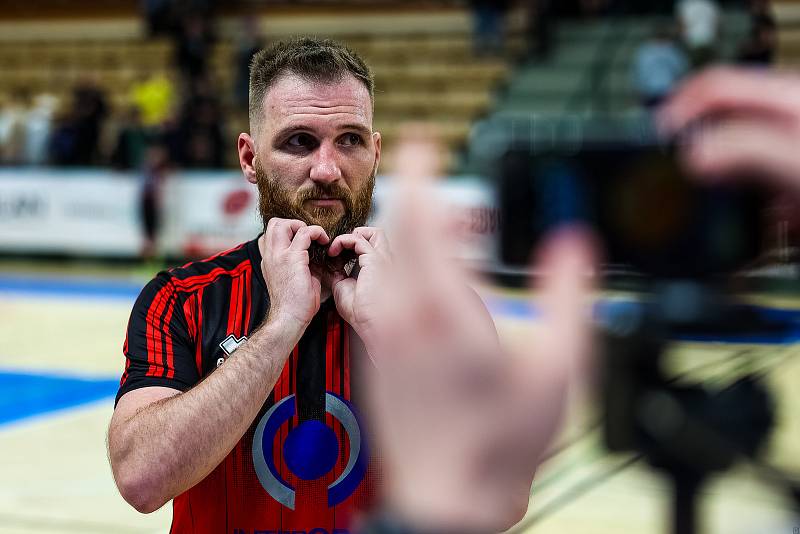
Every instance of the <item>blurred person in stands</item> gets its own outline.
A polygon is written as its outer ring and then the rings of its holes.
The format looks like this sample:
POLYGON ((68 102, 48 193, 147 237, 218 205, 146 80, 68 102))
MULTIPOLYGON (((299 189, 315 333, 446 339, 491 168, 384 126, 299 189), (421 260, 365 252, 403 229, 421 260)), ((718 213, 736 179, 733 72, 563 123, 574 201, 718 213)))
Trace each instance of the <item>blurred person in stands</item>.
POLYGON ((148 34, 151 37, 168 34, 174 30, 175 22, 173 0, 140 0, 140 8, 147 24, 148 34))
POLYGON ((157 240, 162 218, 162 196, 161 192, 169 169, 169 156, 164 146, 157 142, 153 142, 145 147, 143 158, 143 167, 141 177, 141 183, 139 199, 139 215, 142 229, 143 243, 141 253, 141 258, 146 261, 153 260, 157 255, 157 240))
POLYGON ((28 89, 18 88, 11 93, 11 97, 0 109, 0 162, 6 165, 19 165, 23 163, 25 154, 26 134, 26 123, 30 105, 30 95, 28 89))
POLYGON ((499 55, 503 53, 505 47, 506 17, 510 4, 510 0, 470 0, 473 13, 474 36, 473 49, 476 56, 499 55))
POLYGON ((170 133, 173 137, 175 151, 172 156, 180 166, 188 168, 220 168, 224 166, 224 145, 223 138, 224 124, 221 105, 209 77, 203 77, 196 80, 192 90, 183 103, 176 127, 177 131, 170 133))
MULTIPOLYGON (((366 226, 381 150, 381 135, 372 129, 374 80, 366 64, 351 51, 332 41, 302 39, 273 46, 254 57, 250 88, 251 133, 238 136, 239 161, 246 179, 257 186, 264 231, 258 238, 216 256, 159 274, 142 292, 133 309, 124 346, 127 361, 107 439, 114 476, 123 497, 141 512, 151 512, 173 498, 173 533, 274 530, 348 532, 358 509, 372 505, 378 496, 379 469, 366 444, 369 433, 355 414, 368 393, 355 378, 387 363, 386 371, 402 370, 391 361, 405 356, 422 366, 437 348, 455 376, 443 399, 452 404, 424 415, 416 403, 386 413, 399 418, 422 416, 421 425, 433 430, 433 415, 443 427, 455 416, 454 435, 463 438, 457 450, 437 447, 447 441, 434 432, 415 441, 435 448, 415 448, 413 434, 391 440, 397 427, 385 426, 377 444, 389 447, 388 478, 390 505, 415 511, 412 521, 433 521, 446 529, 465 519, 477 531, 504 530, 525 514, 536 464, 554 431, 563 400, 566 362, 581 348, 582 336, 560 337, 578 316, 572 307, 578 284, 556 284, 564 293, 553 299, 552 327, 541 346, 542 354, 564 348, 558 364, 538 375, 520 361, 524 351, 505 357, 490 317, 477 295, 457 276, 447 285, 432 246, 448 247, 448 239, 431 226, 431 235, 416 242, 401 224, 400 250, 408 256, 396 258, 382 229, 366 226), (410 491, 402 465, 417 461, 408 472, 433 474, 440 460, 449 478, 458 467, 471 470, 462 477, 443 480, 459 499, 457 508, 437 493, 410 491), (474 407, 500 421, 486 437, 486 427, 469 425, 472 415, 459 419, 461 402, 466 413, 474 407), (401 293, 383 294, 389 286, 401 293), (462 355, 463 367, 452 369, 462 355)), ((403 174, 415 177, 434 168, 426 151, 416 157, 415 151, 405 152, 403 174)), ((417 376, 426 401, 441 375, 417 376)), ((568 268, 552 263, 553 271, 571 275, 581 269, 570 259, 568 268)), ((396 404, 415 396, 412 388, 396 404)))
POLYGON ((555 20, 555 8, 553 0, 527 0, 527 35, 529 53, 532 58, 539 60, 544 60, 549 56, 553 43, 553 36, 555 20))
POLYGON ((27 115, 26 124, 26 133, 24 155, 24 163, 31 165, 44 165, 48 159, 48 145, 52 130, 53 119, 59 104, 57 97, 49 94, 39 94, 34 97, 33 104, 27 115))
POLYGON ((750 7, 750 22, 751 26, 749 37, 740 50, 738 58, 739 63, 756 66, 768 66, 773 63, 778 42, 778 29, 769 0, 752 0, 750 7))
POLYGON ((259 28, 258 18, 249 16, 243 17, 240 21, 240 30, 237 34, 236 44, 233 61, 236 69, 234 93, 234 101, 239 108, 246 109, 248 105, 250 65, 253 57, 264 45, 264 41, 259 28))
POLYGON ((145 154, 148 148, 148 141, 151 136, 143 125, 139 108, 135 106, 130 106, 124 115, 121 122, 113 151, 111 155, 111 163, 113 167, 122 170, 140 169, 145 161, 145 154))
POLYGON ((681 33, 693 67, 698 68, 713 62, 716 56, 716 49, 720 23, 720 10, 715 0, 679 0, 676 4, 676 17, 681 29, 681 33))
POLYGON ((176 65, 183 76, 185 88, 190 88, 196 79, 206 76, 208 69, 208 62, 211 56, 214 41, 210 25, 210 20, 200 13, 189 11, 183 13, 183 17, 179 22, 179 26, 176 35, 176 54, 175 59, 176 65))
POLYGON ((50 151, 52 162, 57 165, 65 165, 88 166, 100 163, 100 149, 99 145, 101 133, 108 111, 104 92, 92 81, 87 79, 83 81, 74 88, 72 99, 72 107, 65 116, 61 117, 50 141, 50 151))
POLYGON ((669 95, 679 82, 689 71, 689 62, 685 54, 674 38, 673 29, 667 25, 658 29, 655 34, 637 49, 632 67, 632 75, 633 85, 644 107, 649 110, 655 108, 669 95))
POLYGON ((168 75, 164 73, 154 73, 148 76, 143 77, 131 87, 129 98, 132 104, 138 108, 142 124, 147 128, 153 128, 161 125, 175 112, 176 102, 176 92, 175 85, 168 75))

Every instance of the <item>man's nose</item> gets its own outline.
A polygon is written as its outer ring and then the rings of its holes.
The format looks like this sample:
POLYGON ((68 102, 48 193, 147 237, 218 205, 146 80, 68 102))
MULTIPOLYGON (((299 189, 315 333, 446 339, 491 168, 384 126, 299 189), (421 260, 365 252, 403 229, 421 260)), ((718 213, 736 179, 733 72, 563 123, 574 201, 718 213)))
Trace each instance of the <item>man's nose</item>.
POLYGON ((315 161, 311 169, 310 178, 315 182, 328 183, 332 183, 342 179, 341 169, 337 160, 337 155, 336 150, 332 143, 323 142, 317 151, 315 161))

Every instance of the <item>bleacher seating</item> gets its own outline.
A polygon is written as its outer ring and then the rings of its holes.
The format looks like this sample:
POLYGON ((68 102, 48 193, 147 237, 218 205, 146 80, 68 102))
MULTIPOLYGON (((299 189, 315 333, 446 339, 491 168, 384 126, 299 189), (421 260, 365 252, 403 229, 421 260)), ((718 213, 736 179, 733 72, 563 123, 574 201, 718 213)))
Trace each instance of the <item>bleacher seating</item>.
MULTIPOLYGON (((329 35, 345 42, 364 55, 376 75, 376 129, 382 132, 389 148, 402 121, 421 120, 435 122, 449 147, 456 149, 465 143, 473 121, 486 112, 491 105, 493 89, 507 77, 510 70, 510 59, 477 59, 473 55, 469 14, 464 8, 450 7, 443 11, 401 12, 396 16, 379 13, 374 16, 375 24, 361 23, 357 32, 351 17, 323 12, 300 19, 297 13, 261 16, 267 39, 274 39, 297 33, 300 26, 313 35, 329 35), (387 30, 387 17, 394 26, 387 30)), ((114 112, 119 113, 125 109, 131 84, 149 73, 173 73, 171 43, 165 39, 148 40, 138 21, 123 22, 117 19, 84 22, 85 31, 66 23, 54 22, 58 28, 53 39, 44 39, 41 32, 47 32, 47 21, 40 22, 40 31, 14 36, 9 33, 0 38, 0 99, 22 86, 32 93, 49 92, 68 102, 70 91, 77 81, 88 78, 104 88, 114 112), (116 39, 103 24, 115 24, 121 29, 116 39)), ((238 132, 248 130, 246 111, 235 109, 232 103, 234 80, 234 38, 237 19, 220 20, 218 42, 211 61, 214 80, 225 104, 228 139, 233 140, 238 132)), ((512 48, 521 49, 521 37, 511 39, 512 48)), ((235 151, 230 150, 228 163, 235 167, 235 151)))

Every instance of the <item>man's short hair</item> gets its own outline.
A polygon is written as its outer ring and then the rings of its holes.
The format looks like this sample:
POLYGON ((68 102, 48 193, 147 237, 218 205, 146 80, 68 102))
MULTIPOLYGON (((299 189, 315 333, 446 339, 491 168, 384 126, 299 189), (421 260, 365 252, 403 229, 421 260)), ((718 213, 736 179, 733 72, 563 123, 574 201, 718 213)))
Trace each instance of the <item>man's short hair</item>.
POLYGON ((374 78, 369 68, 359 55, 344 45, 333 40, 305 37, 284 41, 280 41, 259 52, 253 57, 250 67, 249 100, 249 116, 251 133, 263 118, 263 101, 266 93, 281 75, 293 74, 313 82, 328 83, 342 80, 349 73, 363 83, 368 90, 372 99, 374 95, 374 78))

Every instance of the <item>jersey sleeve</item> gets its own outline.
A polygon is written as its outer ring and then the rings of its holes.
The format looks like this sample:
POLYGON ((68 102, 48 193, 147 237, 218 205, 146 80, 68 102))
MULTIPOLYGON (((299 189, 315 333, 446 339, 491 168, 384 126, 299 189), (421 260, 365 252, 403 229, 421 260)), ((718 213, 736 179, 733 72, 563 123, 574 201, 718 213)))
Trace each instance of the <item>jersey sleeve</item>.
POLYGON ((184 306, 193 302, 186 303, 186 295, 177 290, 169 273, 163 272, 145 286, 134 304, 128 324, 123 350, 126 361, 115 403, 126 393, 135 389, 150 386, 168 387, 183 391, 187 390, 200 380, 195 361, 195 326, 187 321, 184 306))

